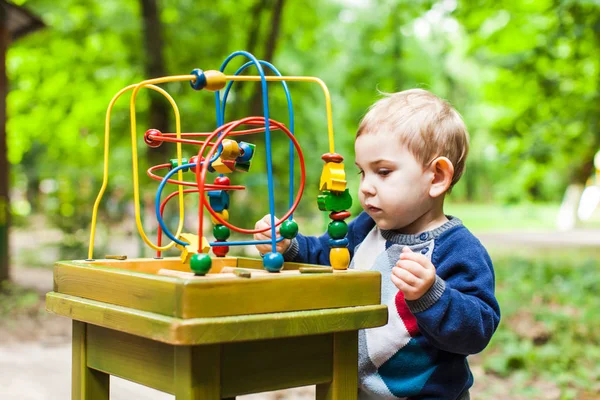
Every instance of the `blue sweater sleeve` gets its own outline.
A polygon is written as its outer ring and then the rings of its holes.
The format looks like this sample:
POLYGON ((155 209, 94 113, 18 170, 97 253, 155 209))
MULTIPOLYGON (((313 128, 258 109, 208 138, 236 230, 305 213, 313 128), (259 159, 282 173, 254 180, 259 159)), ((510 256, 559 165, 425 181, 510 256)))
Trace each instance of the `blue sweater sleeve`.
POLYGON ((420 332, 426 337, 431 344, 445 351, 465 355, 478 353, 486 347, 497 327, 500 319, 500 309, 494 294, 495 280, 491 259, 482 244, 462 225, 444 233, 437 239, 432 258, 432 262, 436 268, 437 277, 433 286, 423 297, 414 301, 407 301, 408 306, 416 317, 420 332))
MULTIPOLYGON (((292 242, 290 247, 284 254, 285 261, 289 261, 321 265, 330 265, 329 253, 330 251, 329 242, 330 236, 326 233, 319 237, 311 236, 306 236, 299 234, 292 242)), ((375 223, 366 213, 362 212, 353 221, 348 224, 348 232, 347 237, 349 241, 348 247, 350 252, 350 257, 353 257, 355 247, 359 244, 369 231, 374 227, 375 223)))

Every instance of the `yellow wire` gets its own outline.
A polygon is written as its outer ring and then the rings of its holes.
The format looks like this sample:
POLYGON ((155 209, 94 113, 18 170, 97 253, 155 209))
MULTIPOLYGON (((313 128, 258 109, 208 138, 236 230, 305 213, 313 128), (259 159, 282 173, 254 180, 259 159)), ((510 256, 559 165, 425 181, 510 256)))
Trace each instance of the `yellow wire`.
MULTIPOLYGON (((131 137, 132 143, 132 149, 134 192, 134 200, 136 223, 139 232, 144 242, 154 249, 159 251, 163 251, 172 247, 176 243, 172 242, 165 246, 158 246, 151 242, 145 233, 141 221, 139 199, 138 165, 136 129, 135 100, 140 89, 146 86, 150 85, 170 82, 187 81, 196 79, 196 75, 180 75, 178 76, 164 77, 146 80, 135 85, 130 102, 131 137)), ((175 237, 179 236, 182 230, 184 221, 184 206, 183 189, 182 185, 178 185, 179 211, 180 220, 175 237)), ((178 108, 171 96, 167 97, 174 110, 176 119, 176 135, 177 139, 181 139, 180 113, 178 108)), ((182 154, 181 143, 177 141, 177 155, 178 165, 182 164, 182 154)), ((181 168, 178 172, 178 179, 183 181, 183 174, 181 168)))
MULTIPOLYGON (((315 82, 319 84, 324 92, 326 104, 327 122, 329 145, 329 149, 330 153, 335 153, 333 126, 332 117, 331 100, 329 91, 325 83, 320 79, 316 77, 292 76, 267 76, 264 78, 268 81, 278 81, 315 82)), ((233 81, 261 81, 261 76, 248 76, 226 75, 225 79, 233 81)))
MULTIPOLYGON (((105 121, 104 161, 103 176, 103 181, 102 186, 97 197, 93 208, 92 217, 89 248, 88 251, 88 259, 93 259, 93 252, 95 239, 95 235, 99 205, 104 194, 108 183, 109 157, 110 127, 110 118, 113 106, 123 93, 139 85, 134 84, 126 87, 121 90, 113 97, 108 106, 105 121)), ((170 95, 161 88, 153 85, 147 85, 147 87, 160 93, 168 99, 172 105, 174 105, 174 101, 170 95)), ((175 104, 174 111, 175 111, 177 120, 179 120, 179 112, 175 104)), ((167 246, 172 247, 174 243, 172 242, 167 246)), ((180 218, 180 224, 182 224, 183 218, 180 218)), ((196 76, 191 76, 192 80, 196 76)), ((137 190, 135 186, 133 190, 137 190)), ((180 202, 180 210, 182 209, 180 202)), ((137 178, 137 173, 134 179, 137 178)), ((135 159, 137 163, 137 156, 135 159)))
MULTIPOLYGON (((151 247, 156 250, 163 251, 172 247, 175 243, 171 241, 168 245, 159 247, 151 242, 145 233, 141 222, 139 201, 140 203, 138 172, 138 162, 136 132, 135 100, 140 89, 146 87, 154 90, 166 97, 173 107, 176 119, 176 137, 181 139, 180 112, 172 97, 165 91, 153 84, 183 81, 192 81, 196 79, 196 75, 181 75, 176 76, 157 78, 143 81, 137 84, 127 86, 116 94, 108 105, 105 123, 105 146, 103 183, 93 208, 88 259, 92 259, 98 208, 108 183, 110 114, 117 99, 125 92, 133 88, 130 104, 131 135, 132 143, 132 161, 136 225, 143 240, 151 247)), ((314 77, 292 76, 265 76, 266 81, 314 82, 320 85, 325 95, 329 148, 330 153, 335 153, 331 101, 330 93, 326 85, 321 79, 314 77)), ((184 217, 183 188, 179 184, 178 191, 180 218, 179 224, 175 237, 179 236, 183 227, 184 217)), ((261 81, 261 76, 234 76, 228 75, 224 78, 233 81, 261 81)), ((181 143, 177 142, 177 154, 178 164, 181 165, 182 159, 181 143)), ((178 170, 178 180, 183 180, 182 171, 178 170)))

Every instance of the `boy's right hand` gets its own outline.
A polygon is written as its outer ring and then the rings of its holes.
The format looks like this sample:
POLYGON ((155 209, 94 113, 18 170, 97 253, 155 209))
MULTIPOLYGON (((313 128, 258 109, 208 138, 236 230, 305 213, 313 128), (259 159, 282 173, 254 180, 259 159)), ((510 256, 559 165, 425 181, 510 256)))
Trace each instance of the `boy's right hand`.
MULTIPOLYGON (((255 224, 255 229, 263 229, 271 227, 271 217, 269 213, 260 220, 255 224)), ((291 239, 284 239, 277 243, 276 248, 277 252, 282 253, 282 254, 288 249, 291 244, 291 239)), ((254 240, 271 240, 272 235, 271 228, 266 231, 261 233, 254 234, 254 240)), ((266 254, 272 251, 272 244, 261 244, 256 246, 257 250, 262 254, 266 254)), ((276 228, 276 234, 279 235, 279 225, 276 228)), ((275 217, 275 223, 279 222, 279 218, 275 217)))

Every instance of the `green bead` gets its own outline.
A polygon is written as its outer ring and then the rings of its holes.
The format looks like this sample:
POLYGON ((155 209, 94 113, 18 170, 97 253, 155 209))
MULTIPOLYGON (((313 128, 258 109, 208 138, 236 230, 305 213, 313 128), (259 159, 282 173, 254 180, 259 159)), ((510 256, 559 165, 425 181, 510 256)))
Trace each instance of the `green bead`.
POLYGON ((281 224, 280 228, 280 232, 283 237, 287 239, 292 239, 296 237, 298 233, 298 225, 295 221, 291 220, 286 220, 281 224))
POLYGON ((207 254, 201 253, 197 253, 192 256, 190 263, 190 267, 193 272, 197 275, 201 275, 202 276, 206 274, 211 269, 212 261, 211 257, 207 254))
POLYGON ((348 226, 345 222, 341 221, 333 221, 329 223, 327 231, 329 235, 332 239, 343 239, 347 233, 348 231, 348 226))
POLYGON ((318 208, 322 211, 333 211, 338 212, 350 209, 352 204, 352 198, 349 193, 349 189, 344 190, 346 191, 340 193, 336 193, 326 190, 322 191, 317 197, 318 208))
POLYGON ((230 230, 227 226, 220 224, 218 224, 214 226, 213 231, 214 236, 216 240, 223 241, 227 240, 230 236, 230 230))
MULTIPOLYGON (((169 162, 171 169, 173 169, 179 166, 178 159, 174 158, 176 159, 170 159, 169 162)), ((188 160, 186 158, 182 158, 182 161, 181 165, 183 165, 188 164, 188 160)), ((190 169, 189 168, 186 168, 182 169, 182 172, 186 172, 190 169)))

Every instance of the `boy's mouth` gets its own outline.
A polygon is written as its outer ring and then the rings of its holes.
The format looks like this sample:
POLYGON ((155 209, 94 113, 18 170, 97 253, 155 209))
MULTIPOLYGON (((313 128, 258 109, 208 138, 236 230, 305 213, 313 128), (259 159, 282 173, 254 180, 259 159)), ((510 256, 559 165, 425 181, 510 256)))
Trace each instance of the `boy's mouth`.
POLYGON ((367 205, 367 211, 369 211, 371 213, 377 213, 382 211, 383 210, 379 208, 371 205, 367 205))

